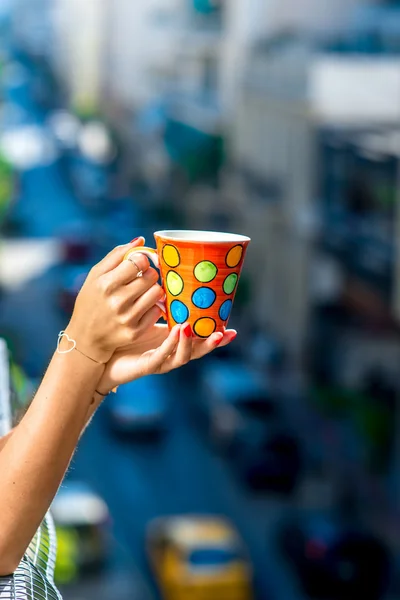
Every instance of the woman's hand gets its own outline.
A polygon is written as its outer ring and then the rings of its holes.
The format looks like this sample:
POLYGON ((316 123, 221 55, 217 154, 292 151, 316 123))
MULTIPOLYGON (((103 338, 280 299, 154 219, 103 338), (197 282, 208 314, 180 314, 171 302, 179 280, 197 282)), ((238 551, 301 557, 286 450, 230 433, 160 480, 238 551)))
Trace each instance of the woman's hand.
POLYGON ((130 344, 139 338, 159 320, 162 311, 155 304, 164 297, 164 292, 158 284, 158 272, 150 267, 147 257, 139 253, 135 255, 135 263, 122 260, 129 247, 143 245, 143 238, 138 238, 135 242, 115 248, 100 262, 92 268, 77 298, 73 314, 66 331, 70 338, 76 340, 77 348, 99 362, 106 363, 111 357, 116 349, 130 344), (139 271, 143 272, 142 277, 137 277, 139 271))
POLYGON ((192 336, 190 324, 175 326, 169 334, 167 325, 156 325, 133 344, 124 348, 117 350, 107 364, 105 371, 97 389, 105 394, 119 385, 126 383, 147 375, 156 374, 163 374, 182 366, 191 360, 201 358, 215 349, 226 345, 233 341, 237 335, 235 330, 227 330, 223 333, 215 333, 205 340, 192 336))

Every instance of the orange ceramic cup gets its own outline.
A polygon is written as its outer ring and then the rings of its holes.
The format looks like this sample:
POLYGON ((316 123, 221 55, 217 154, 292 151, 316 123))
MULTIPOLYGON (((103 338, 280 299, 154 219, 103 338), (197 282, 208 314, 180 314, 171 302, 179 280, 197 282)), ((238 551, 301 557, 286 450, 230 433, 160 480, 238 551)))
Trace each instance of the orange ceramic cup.
POLYGON ((189 322, 195 335, 201 338, 207 338, 214 332, 222 332, 228 323, 239 279, 250 238, 236 234, 202 231, 177 230, 173 231, 159 231, 154 234, 157 250, 143 246, 130 249, 125 256, 125 260, 137 252, 145 254, 161 272, 162 284, 166 293, 166 300, 163 306, 170 329, 177 324, 189 322))

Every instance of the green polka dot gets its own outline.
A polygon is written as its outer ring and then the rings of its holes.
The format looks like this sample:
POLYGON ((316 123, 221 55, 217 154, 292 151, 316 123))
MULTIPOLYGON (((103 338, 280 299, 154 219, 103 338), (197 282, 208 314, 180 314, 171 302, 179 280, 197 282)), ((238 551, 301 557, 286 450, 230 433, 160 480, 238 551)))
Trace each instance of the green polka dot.
POLYGON ((211 281, 216 277, 218 270, 215 264, 209 261, 202 261, 196 265, 194 270, 194 274, 197 280, 203 283, 207 283, 211 281))
POLYGON ((166 278, 166 283, 168 290, 173 296, 177 296, 183 291, 184 283, 180 275, 173 271, 168 271, 166 278))
POLYGON ((235 273, 231 273, 233 274, 228 275, 225 280, 223 285, 223 289, 226 294, 231 294, 234 290, 236 286, 238 279, 238 275, 235 273))

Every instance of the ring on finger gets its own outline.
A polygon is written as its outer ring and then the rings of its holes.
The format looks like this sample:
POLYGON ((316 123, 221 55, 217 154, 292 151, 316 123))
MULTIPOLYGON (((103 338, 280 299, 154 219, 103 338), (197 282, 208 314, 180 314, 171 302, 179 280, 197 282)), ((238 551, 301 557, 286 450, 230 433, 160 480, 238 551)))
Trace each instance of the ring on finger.
POLYGON ((139 278, 143 276, 143 272, 139 267, 135 261, 132 257, 128 257, 127 261, 128 260, 136 267, 137 271, 136 279, 137 278, 139 278))

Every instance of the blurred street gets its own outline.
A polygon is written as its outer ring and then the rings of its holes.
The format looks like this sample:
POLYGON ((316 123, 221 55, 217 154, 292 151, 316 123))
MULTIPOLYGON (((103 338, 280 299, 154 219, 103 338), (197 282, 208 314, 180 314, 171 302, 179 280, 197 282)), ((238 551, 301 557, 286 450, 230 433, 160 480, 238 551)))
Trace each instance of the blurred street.
MULTIPOLYGON (((240 334, 233 344, 167 375, 152 376, 127 384, 106 399, 84 433, 52 507, 59 547, 55 578, 64 600, 315 600, 398 600, 400 596, 400 376, 400 256, 399 245, 400 103, 400 0, 135 0, 134 4, 119 0, 0 0, 0 343, 7 342, 10 400, 16 421, 33 397, 56 347, 58 333, 66 328, 80 289, 91 267, 114 247, 140 235, 154 248, 153 232, 161 229, 233 232, 251 237, 229 324, 240 334)), ((0 409, 4 394, 4 381, 0 381, 0 409)))
MULTIPOLYGON (((191 415, 187 400, 195 393, 188 380, 171 374, 168 383, 172 410, 168 417, 170 426, 165 438, 154 444, 136 443, 129 439, 119 439, 111 430, 107 405, 102 406, 83 437, 70 469, 70 476, 90 483, 106 501, 112 514, 116 539, 125 549, 132 561, 127 570, 135 569, 146 578, 146 585, 151 585, 152 595, 156 593, 148 572, 147 560, 144 555, 144 534, 146 525, 150 519, 160 515, 187 513, 213 513, 227 515, 238 526, 250 550, 256 571, 261 599, 284 598, 288 600, 299 600, 303 597, 295 588, 274 549, 274 526, 283 515, 285 507, 281 500, 254 496, 239 486, 223 459, 217 459, 212 449, 207 447, 191 415)), ((0 327, 10 329, 17 334, 22 356, 26 358, 26 367, 30 368, 33 359, 35 369, 44 368, 54 350, 54 340, 64 325, 63 318, 54 308, 54 275, 50 271, 38 280, 29 282, 29 295, 26 290, 10 293, 3 299, 0 327), (32 311, 35 315, 34 323, 31 317, 32 311)), ((134 576, 128 595, 115 594, 118 599, 131 598, 137 583, 134 576)), ((98 590, 104 590, 104 580, 100 581, 98 590)), ((71 595, 71 600, 81 600, 77 595, 71 595)), ((116 564, 117 572, 121 571, 121 564, 116 564)), ((146 600, 146 594, 137 597, 146 600)))
MULTIPOLYGON (((70 469, 70 476, 90 483, 105 500, 111 511, 116 541, 124 550, 112 558, 109 574, 65 590, 64 597, 76 600, 92 597, 108 599, 111 591, 117 599, 144 600, 157 595, 144 552, 145 528, 151 519, 160 515, 193 513, 222 514, 236 523, 251 553, 260 599, 300 600, 301 595, 290 580, 274 549, 274 527, 285 509, 283 501, 254 496, 239 486, 223 459, 217 459, 212 449, 207 446, 191 415, 188 400, 195 393, 189 378, 181 374, 171 374, 165 384, 169 393, 171 406, 166 437, 155 444, 136 443, 129 439, 120 439, 112 431, 106 402, 101 408, 83 437, 70 469)), ((5 293, 1 303, 0 330, 12 332, 12 339, 17 341, 15 357, 31 375, 39 379, 54 351, 58 332, 66 326, 65 316, 58 307, 57 298, 58 267, 54 265, 37 278, 27 280, 23 287, 5 293)), ((29 238, 52 238, 69 224, 79 223, 91 231, 101 228, 101 218, 91 216, 74 197, 62 176, 58 163, 54 161, 47 165, 28 170, 21 177, 20 195, 11 219, 19 220, 19 236, 29 238)), ((22 95, 17 105, 35 119, 39 113, 29 96, 22 95)), ((150 224, 138 213, 131 237, 158 225, 154 222, 150 224)))

